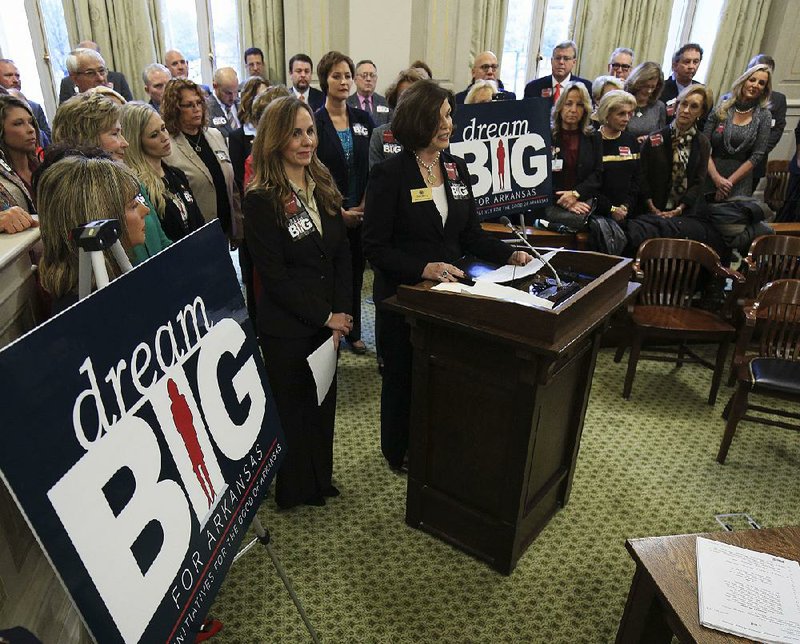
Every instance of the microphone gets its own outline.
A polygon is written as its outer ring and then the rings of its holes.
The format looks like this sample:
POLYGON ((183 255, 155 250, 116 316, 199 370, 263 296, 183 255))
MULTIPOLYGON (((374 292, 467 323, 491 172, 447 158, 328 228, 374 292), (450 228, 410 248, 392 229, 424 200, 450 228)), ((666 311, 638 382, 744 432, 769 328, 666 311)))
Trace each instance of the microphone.
MULTIPOLYGON (((526 246, 534 255, 541 262, 551 271, 555 279, 558 288, 562 288, 563 284, 557 272, 547 259, 546 259, 529 243, 525 235, 517 230, 510 221, 508 217, 504 216, 499 219, 500 223, 508 227, 526 246)), ((522 229, 525 230, 524 224, 522 229)))

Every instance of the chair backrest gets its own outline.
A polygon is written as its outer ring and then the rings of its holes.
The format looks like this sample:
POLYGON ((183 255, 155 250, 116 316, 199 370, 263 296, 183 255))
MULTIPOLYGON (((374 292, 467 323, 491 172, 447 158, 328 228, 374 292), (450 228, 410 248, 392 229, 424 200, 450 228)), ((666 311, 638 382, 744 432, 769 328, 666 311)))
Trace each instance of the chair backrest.
POLYGON ((690 306, 697 288, 697 283, 703 267, 712 273, 722 270, 717 253, 707 245, 693 240, 657 238, 645 241, 639 248, 633 270, 639 272, 642 284, 638 301, 639 305, 653 305, 685 308, 690 306))
POLYGON ((788 168, 789 162, 785 160, 768 161, 767 167, 766 180, 766 186, 764 192, 764 202, 774 211, 779 210, 785 201, 787 192, 789 176, 788 168))
POLYGON ((762 288, 754 304, 746 310, 750 328, 756 321, 761 331, 759 342, 759 356, 776 357, 791 360, 800 360, 800 279, 781 279, 770 283, 762 288))
POLYGON ((781 279, 800 279, 800 237, 785 235, 765 235, 755 239, 751 245, 745 264, 747 271, 745 276, 746 280, 745 292, 747 298, 754 298, 767 283, 781 279))

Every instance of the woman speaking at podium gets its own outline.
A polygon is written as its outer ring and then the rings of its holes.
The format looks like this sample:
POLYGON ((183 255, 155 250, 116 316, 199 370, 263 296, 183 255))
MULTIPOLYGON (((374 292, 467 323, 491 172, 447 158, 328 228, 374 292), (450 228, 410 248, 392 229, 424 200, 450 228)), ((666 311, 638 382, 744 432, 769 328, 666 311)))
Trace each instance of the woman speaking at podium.
POLYGON ((244 198, 244 225, 246 242, 262 284, 257 307, 257 326, 268 374, 287 445, 286 455, 277 476, 276 502, 283 510, 300 504, 325 506, 325 497, 338 496, 339 492, 332 484, 334 423, 336 400, 336 379, 321 404, 317 404, 316 386, 306 358, 333 336, 335 346, 352 329, 351 300, 351 262, 347 235, 341 212, 342 198, 331 176, 316 156, 317 136, 313 115, 308 104, 293 97, 282 97, 270 103, 261 118, 253 145, 253 176, 244 198))
POLYGON ((381 399, 381 449, 391 468, 402 472, 408 445, 412 354, 409 329, 402 315, 383 310, 378 303, 395 294, 399 284, 415 284, 423 280, 452 282, 465 275, 454 263, 467 253, 497 264, 512 263, 523 266, 532 258, 525 252, 513 252, 509 246, 483 232, 479 224, 468 171, 463 160, 448 153, 455 102, 453 94, 430 80, 421 80, 409 87, 401 97, 392 121, 394 136, 403 147, 402 152, 373 167, 367 191, 363 229, 363 248, 375 272, 374 300, 378 304, 376 325, 385 363, 381 399))

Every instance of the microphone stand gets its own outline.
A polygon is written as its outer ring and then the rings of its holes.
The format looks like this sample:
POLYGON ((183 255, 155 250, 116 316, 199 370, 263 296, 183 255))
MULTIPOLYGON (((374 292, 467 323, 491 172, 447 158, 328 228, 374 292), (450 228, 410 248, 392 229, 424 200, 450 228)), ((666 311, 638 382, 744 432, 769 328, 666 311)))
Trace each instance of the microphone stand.
POLYGON ((542 256, 528 241, 526 237, 516 229, 507 217, 503 217, 499 221, 507 226, 514 234, 534 255, 541 262, 552 272, 558 288, 563 288, 563 284, 557 272, 547 259, 542 256))

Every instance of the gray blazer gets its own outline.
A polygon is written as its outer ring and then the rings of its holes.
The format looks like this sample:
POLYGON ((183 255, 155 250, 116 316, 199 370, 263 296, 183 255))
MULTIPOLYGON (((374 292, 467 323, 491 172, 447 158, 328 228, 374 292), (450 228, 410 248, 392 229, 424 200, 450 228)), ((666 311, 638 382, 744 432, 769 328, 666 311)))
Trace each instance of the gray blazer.
MULTIPOLYGON (((164 162, 183 171, 187 176, 190 187, 205 221, 209 222, 217 217, 216 195, 213 180, 208 169, 183 134, 179 132, 172 140, 172 150, 170 155, 164 162)), ((231 211, 231 238, 237 240, 243 236, 240 196, 235 184, 233 168, 224 138, 218 130, 209 127, 205 132, 205 136, 212 150, 220 161, 220 165, 224 175, 231 211)))
MULTIPOLYGON (((209 128, 214 128, 220 131, 227 142, 232 131, 237 128, 232 128, 228 122, 227 117, 224 110, 215 96, 211 93, 206 100, 208 119, 208 124, 209 128)), ((235 104, 237 111, 237 118, 238 116, 239 103, 237 100, 235 104)))
MULTIPOLYGON (((369 112, 375 126, 382 125, 390 121, 390 109, 386 101, 385 97, 374 92, 371 97, 371 109, 369 112)), ((347 104, 358 109, 362 109, 360 98, 356 92, 347 98, 347 104)))

